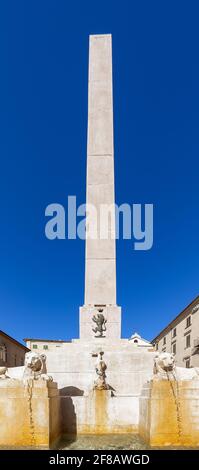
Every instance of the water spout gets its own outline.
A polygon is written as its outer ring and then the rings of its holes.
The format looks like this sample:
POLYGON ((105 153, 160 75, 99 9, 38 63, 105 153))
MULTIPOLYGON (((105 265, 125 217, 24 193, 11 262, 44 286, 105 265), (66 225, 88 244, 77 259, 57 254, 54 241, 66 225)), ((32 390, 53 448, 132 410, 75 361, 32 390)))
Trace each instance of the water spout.
POLYGON ((169 373, 168 371, 167 374, 167 378, 169 382, 175 402, 177 419, 178 433, 179 440, 181 441, 182 433, 182 417, 181 410, 180 397, 178 379, 177 381, 176 375, 173 370, 169 373), (170 376, 171 373, 172 378, 170 376), (175 382, 175 387, 174 385, 175 382))
POLYGON ((26 388, 28 396, 28 400, 29 418, 30 431, 31 439, 31 446, 35 446, 35 429, 33 417, 32 399, 33 384, 33 380, 29 379, 31 380, 27 380, 26 388))

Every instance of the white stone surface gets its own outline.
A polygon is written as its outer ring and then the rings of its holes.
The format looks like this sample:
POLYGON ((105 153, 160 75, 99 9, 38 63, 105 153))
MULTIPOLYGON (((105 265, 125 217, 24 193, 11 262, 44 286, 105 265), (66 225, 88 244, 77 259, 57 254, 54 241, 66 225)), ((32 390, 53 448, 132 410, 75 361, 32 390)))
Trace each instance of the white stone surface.
POLYGON ((114 204, 114 185, 112 184, 102 183, 98 184, 94 184, 90 183, 92 184, 87 184, 87 203, 89 204, 93 204, 96 208, 98 210, 101 204, 114 204))
MULTIPOLYGON (((92 238, 96 228, 96 222, 92 216, 89 222, 88 232, 86 242, 85 296, 85 305, 108 304, 116 304, 116 276, 115 253, 115 213, 107 224, 107 238, 102 239, 100 230, 106 226, 106 221, 107 217, 100 218, 101 205, 105 204, 114 205, 115 200, 114 191, 114 170, 113 147, 113 110, 112 87, 112 44, 111 35, 98 35, 96 36, 90 36, 89 51, 89 80, 88 123, 87 166, 87 189, 86 200, 88 205, 91 204, 96 208, 97 218, 97 235, 93 241, 92 238)), ((80 332, 85 332, 85 323, 80 332)))
POLYGON ((15 379, 22 380, 24 373, 25 366, 19 366, 21 367, 16 367, 8 368, 8 373, 9 377, 15 379))
POLYGON ((96 239, 98 240, 90 240, 89 244, 87 244, 86 252, 87 260, 90 259, 100 259, 103 257, 106 259, 115 259, 115 246, 112 242, 112 240, 102 240, 96 239))
POLYGON ((111 110, 104 110, 106 109, 101 110, 95 109, 91 115, 91 111, 89 115, 88 134, 88 155, 100 156, 105 155, 109 156, 113 154, 113 140, 112 133, 113 131, 112 114, 111 110))
POLYGON ((103 82, 112 81, 112 44, 111 40, 112 38, 110 34, 104 35, 90 35, 89 52, 89 81, 99 81, 103 82))
MULTIPOLYGON (((142 389, 145 383, 153 377, 153 365, 155 353, 136 348, 126 339, 93 338, 88 340, 75 340, 72 344, 67 344, 55 354, 50 350, 47 354, 47 366, 48 372, 58 384, 62 398, 62 411, 64 432, 92 432, 96 432, 95 425, 96 425, 95 418, 96 409, 91 398, 96 375, 95 368, 97 355, 100 350, 104 352, 103 358, 107 366, 106 373, 106 382, 110 387, 114 396, 109 396, 107 407, 107 424, 106 429, 102 429, 102 432, 137 432, 139 421, 139 401, 142 389)), ((110 315, 114 319, 114 310, 110 315)), ((90 314, 86 311, 85 318, 90 314)))
POLYGON ((52 351, 46 352, 47 360, 47 371, 58 384, 59 389, 62 389, 64 394, 75 392, 80 393, 88 393, 93 386, 96 376, 95 370, 96 356, 101 349, 104 353, 104 359, 107 365, 107 382, 114 390, 117 395, 128 395, 139 396, 143 385, 146 381, 151 379, 153 375, 154 352, 144 351, 134 347, 129 344, 128 340, 111 340, 108 338, 95 338, 91 340, 77 340, 72 343, 66 343, 64 347, 55 353, 52 351))
POLYGON ((99 432, 104 433, 117 433, 136 432, 138 431, 139 417, 139 401, 138 397, 128 396, 113 396, 110 391, 104 392, 107 395, 105 403, 96 403, 95 392, 92 391, 85 396, 77 396, 72 398, 68 397, 62 397, 61 402, 61 407, 63 419, 63 431, 70 434, 72 431, 78 434, 91 433, 96 434, 99 432))
POLYGON ((114 167, 113 158, 109 158, 108 156, 101 155, 99 159, 99 156, 88 156, 87 161, 87 180, 89 185, 95 185, 106 184, 113 185, 114 183, 114 167))
MULTIPOLYGON (((110 306, 106 306, 103 310, 103 314, 106 321, 106 330, 104 333, 104 339, 110 339, 112 340, 121 338, 121 308, 117 306, 112 305, 110 306)), ((84 306, 80 308, 80 339, 92 339, 98 341, 99 339, 96 334, 93 330, 96 326, 92 319, 94 315, 98 314, 98 309, 94 307, 84 306)))
POLYGON ((115 283, 116 269, 115 259, 102 259, 94 258, 92 259, 87 259, 86 264, 86 275, 85 298, 85 305, 99 305, 116 304, 116 287, 115 283))

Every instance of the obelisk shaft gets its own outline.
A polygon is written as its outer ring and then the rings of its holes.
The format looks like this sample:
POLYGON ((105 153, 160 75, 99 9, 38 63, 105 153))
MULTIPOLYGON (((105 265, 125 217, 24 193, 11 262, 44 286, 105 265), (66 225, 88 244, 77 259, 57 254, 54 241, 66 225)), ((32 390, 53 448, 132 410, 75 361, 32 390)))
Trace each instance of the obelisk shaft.
POLYGON ((89 204, 93 205, 96 209, 98 218, 97 233, 97 237, 95 237, 94 230, 94 224, 92 229, 92 219, 90 223, 90 232, 93 236, 86 238, 86 258, 85 281, 85 305, 112 305, 116 304, 116 271, 115 248, 115 220, 112 220, 108 227, 108 235, 107 239, 100 239, 100 226, 105 223, 104 219, 99 217, 102 205, 112 206, 115 202, 114 191, 114 165, 113 142, 113 110, 112 87, 112 40, 111 35, 98 35, 94 36, 90 36, 89 49, 89 86, 88 109, 88 132, 87 155, 87 189, 86 200, 89 213, 89 204))
POLYGON ((89 85, 88 120, 87 167, 87 180, 86 201, 87 205, 86 238, 85 303, 80 309, 80 341, 93 341, 99 347, 105 341, 116 341, 121 338, 121 308, 116 305, 116 270, 115 247, 115 214, 113 210, 115 201, 114 190, 114 166, 113 143, 113 109, 112 86, 112 46, 111 35, 90 36, 89 51, 89 85), (102 214, 101 208, 106 206, 107 212, 102 214), (110 208, 108 225, 107 220, 108 208, 110 208), (95 214, 91 211, 90 206, 94 207, 95 214), (106 226, 107 233, 101 234, 106 226), (97 228, 96 225, 96 213, 97 215, 97 228))

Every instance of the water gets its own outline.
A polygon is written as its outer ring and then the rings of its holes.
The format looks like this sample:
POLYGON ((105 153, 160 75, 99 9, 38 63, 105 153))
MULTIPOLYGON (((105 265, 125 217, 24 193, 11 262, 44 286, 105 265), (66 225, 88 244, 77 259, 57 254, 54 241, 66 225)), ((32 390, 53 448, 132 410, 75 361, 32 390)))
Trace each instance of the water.
POLYGON ((171 388, 175 403, 176 409, 176 413, 178 429, 178 434, 179 440, 181 440, 182 434, 182 425, 181 406, 180 400, 179 385, 175 374, 172 370, 171 376, 167 371, 167 378, 169 382, 171 388))
POLYGON ((64 439, 60 444, 59 448, 63 450, 146 450, 150 448, 142 441, 138 435, 132 434, 115 434, 111 435, 109 434, 107 435, 81 435, 74 437, 64 439))
MULTIPOLYGON (((120 451, 127 450, 149 450, 152 448, 146 444, 138 435, 134 434, 109 435, 82 435, 70 437, 68 436, 60 441, 59 445, 53 448, 55 450, 63 450, 67 451, 74 450, 116 450, 120 451)), ((41 448, 35 447, 21 447, 21 448, 13 446, 13 447, 0 446, 0 450, 42 450, 41 448)), ((153 450, 191 450, 191 448, 179 447, 162 447, 157 448, 153 447, 153 450)), ((192 448, 192 450, 199 450, 199 448, 192 448)))
MULTIPOLYGON (((59 450, 148 450, 152 449, 152 448, 143 441, 138 434, 112 434, 114 435, 109 434, 105 435, 82 435, 70 437, 68 436, 64 439, 62 439, 58 447, 59 450)), ((153 447, 153 451, 154 450, 188 450, 189 448, 181 446, 177 447, 170 446, 168 447, 153 447)), ((199 450, 199 448, 191 448, 194 450, 199 450)))
POLYGON ((28 381, 26 385, 27 389, 28 397, 29 415, 30 425, 31 443, 31 446, 35 446, 35 429, 33 417, 32 402, 33 384, 33 382, 32 381, 28 381))
MULTIPOLYGON (((150 448, 142 441, 138 435, 132 434, 123 434, 119 435, 115 434, 114 435, 108 434, 110 435, 83 435, 67 437, 63 438, 59 443, 60 444, 53 449, 56 450, 146 450, 150 448)), ((12 447, 1 447, 0 445, 0 450, 15 450, 20 448, 12 447)), ((28 450, 33 449, 37 450, 40 448, 32 447, 21 448, 21 450, 28 450)))

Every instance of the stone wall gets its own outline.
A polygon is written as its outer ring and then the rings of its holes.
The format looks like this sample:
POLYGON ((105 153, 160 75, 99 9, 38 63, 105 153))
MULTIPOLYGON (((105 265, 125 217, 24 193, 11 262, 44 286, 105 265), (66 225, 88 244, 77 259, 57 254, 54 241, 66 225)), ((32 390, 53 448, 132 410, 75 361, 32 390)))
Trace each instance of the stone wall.
POLYGON ((153 371, 153 363, 155 352, 141 351, 135 347, 128 340, 110 341, 105 338, 104 341, 100 340, 87 342, 79 341, 67 344, 55 353, 50 351, 46 352, 47 360, 47 368, 48 372, 58 384, 61 395, 80 396, 88 392, 92 389, 96 375, 95 370, 96 358, 95 354, 100 350, 104 351, 104 360, 107 365, 106 376, 107 374, 107 382, 115 393, 117 395, 140 396, 143 385, 152 377, 153 371))
POLYGON ((130 396, 113 396, 111 390, 92 390, 88 395, 79 397, 62 397, 61 403, 62 425, 63 434, 95 434, 134 433, 138 432, 139 418, 139 398, 130 396))
POLYGON ((58 394, 57 385, 53 382, 48 383, 42 380, 34 381, 31 386, 25 385, 20 380, 1 379, 0 388, 0 446, 12 448, 35 447, 39 447, 48 448, 54 444, 59 438, 61 434, 60 399, 58 394))
POLYGON ((170 446, 176 446, 195 447, 199 446, 199 379, 194 380, 173 381, 165 380, 154 380, 144 386, 141 397, 140 402, 139 434, 149 445, 157 447, 170 446))
POLYGON ((48 372, 58 384, 61 397, 61 402, 63 422, 63 432, 71 434, 89 432, 113 432, 137 432, 139 421, 139 399, 143 386, 153 376, 153 368, 154 352, 145 351, 141 351, 126 340, 111 342, 106 339, 90 342, 76 341, 67 345, 54 355, 50 350, 47 354, 47 368, 48 372), (103 349, 104 353, 103 358, 107 366, 106 373, 106 381, 111 390, 105 394, 106 400, 104 406, 102 402, 96 403, 96 397, 103 397, 103 394, 96 395, 93 390, 94 383, 96 379, 95 364, 96 366, 96 352, 103 349), (96 412, 100 409, 100 415, 96 425, 96 412), (104 411, 106 416, 105 423, 103 421, 104 411), (102 427, 99 423, 102 418, 102 427))

